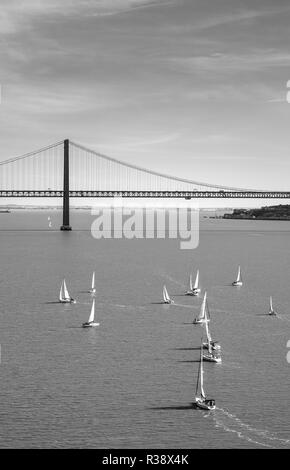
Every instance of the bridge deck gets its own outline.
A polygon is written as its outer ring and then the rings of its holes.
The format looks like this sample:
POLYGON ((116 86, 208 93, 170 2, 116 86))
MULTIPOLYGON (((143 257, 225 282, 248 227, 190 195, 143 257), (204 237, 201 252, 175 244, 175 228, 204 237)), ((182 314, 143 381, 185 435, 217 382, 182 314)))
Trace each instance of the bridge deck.
MULTIPOLYGON (((182 198, 186 199, 197 198, 227 198, 231 199, 236 198, 240 198, 245 199, 249 198, 278 199, 285 199, 290 198, 290 192, 282 191, 273 191, 269 192, 261 191, 117 191, 111 190, 113 191, 69 191, 69 197, 86 198, 104 198, 113 197, 136 198, 182 198)), ((45 191, 41 190, 17 190, 13 191, 9 190, 0 190, 0 197, 55 197, 59 198, 63 197, 63 191, 55 191, 49 190, 45 191)))

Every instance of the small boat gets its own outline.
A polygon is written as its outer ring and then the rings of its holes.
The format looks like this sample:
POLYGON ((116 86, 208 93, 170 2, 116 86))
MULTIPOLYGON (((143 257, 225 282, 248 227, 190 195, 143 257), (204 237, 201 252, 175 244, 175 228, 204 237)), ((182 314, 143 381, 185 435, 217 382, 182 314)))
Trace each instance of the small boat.
POLYGON ((91 285, 91 289, 88 291, 90 294, 94 294, 96 293, 95 282, 95 272, 93 272, 91 285))
POLYGON ((64 303, 76 303, 76 300, 71 297, 69 293, 67 288, 65 278, 62 282, 59 295, 59 302, 64 303))
POLYGON ((238 272, 237 279, 233 282, 232 283, 233 286, 242 286, 243 284, 241 273, 241 269, 239 265, 238 270, 238 272))
POLYGON ((199 270, 197 270, 197 272, 194 286, 193 287, 193 295, 195 295, 195 296, 199 294, 201 290, 199 287, 199 270))
POLYGON ((211 344, 211 337, 208 326, 208 322, 207 317, 205 311, 205 324, 207 339, 207 352, 203 352, 203 359, 206 361, 210 362, 221 363, 221 360, 220 349, 217 349, 213 350, 213 348, 211 344))
POLYGON ((203 385, 203 373, 204 375, 203 366, 203 362, 202 345, 201 343, 200 352, 200 361, 198 375, 196 388, 195 401, 194 405, 198 408, 202 409, 203 410, 213 410, 216 408, 215 401, 214 399, 208 399, 206 396, 203 385))
POLYGON ((93 299, 92 307, 91 308, 91 312, 88 321, 82 324, 83 329, 84 328, 93 327, 99 326, 99 323, 97 323, 94 321, 95 313, 95 299, 93 299))
POLYGON ((185 293, 185 295, 193 295, 193 287, 192 278, 192 274, 190 274, 189 278, 188 289, 185 293))
POLYGON ((186 295, 196 296, 200 293, 201 289, 199 287, 199 270, 197 270, 197 272, 195 282, 193 286, 192 280, 192 276, 190 273, 189 284, 189 288, 187 292, 186 290, 186 295))
POLYGON ((221 356, 219 351, 213 351, 210 344, 209 344, 208 348, 208 352, 204 352, 203 354, 203 358, 205 361, 217 363, 221 363, 222 361, 221 356))
POLYGON ((168 304, 173 304, 174 302, 170 297, 167 290, 165 284, 163 287, 163 303, 168 304))
POLYGON ((205 292, 199 315, 193 320, 193 324, 201 324, 205 322, 205 321, 209 322, 210 321, 209 314, 206 318, 207 300, 207 292, 205 292))
POLYGON ((207 309, 205 312, 205 320, 206 318, 205 325, 206 329, 207 341, 205 342, 203 342, 203 348, 205 349, 209 349, 209 345, 211 348, 211 350, 216 351, 220 350, 221 348, 220 344, 216 341, 213 341, 210 333, 207 318, 207 309))
POLYGON ((270 300, 269 315, 271 315, 276 316, 277 314, 273 308, 272 296, 270 296, 270 300))

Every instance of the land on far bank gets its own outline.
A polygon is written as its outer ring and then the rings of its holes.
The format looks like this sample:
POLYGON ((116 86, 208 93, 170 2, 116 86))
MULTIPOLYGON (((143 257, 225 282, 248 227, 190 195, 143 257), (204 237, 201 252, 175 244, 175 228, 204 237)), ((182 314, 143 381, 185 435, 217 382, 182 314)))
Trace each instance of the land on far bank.
POLYGON ((261 208, 253 209, 234 209, 231 214, 225 213, 223 216, 224 219, 235 219, 268 220, 290 220, 290 205, 283 205, 279 205, 271 206, 265 206, 261 208))

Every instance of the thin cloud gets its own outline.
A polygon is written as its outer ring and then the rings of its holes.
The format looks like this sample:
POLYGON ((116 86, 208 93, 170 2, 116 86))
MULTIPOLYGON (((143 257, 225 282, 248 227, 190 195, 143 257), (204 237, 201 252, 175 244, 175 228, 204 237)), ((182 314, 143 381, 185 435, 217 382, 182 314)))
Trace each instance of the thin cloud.
POLYGON ((207 18, 199 22, 199 24, 193 26, 194 31, 200 31, 237 22, 256 19, 278 15, 290 12, 290 7, 288 6, 284 8, 279 8, 267 10, 252 10, 240 11, 233 13, 220 15, 216 15, 211 18, 207 18))
POLYGON ((82 16, 85 17, 91 16, 100 17, 119 14, 145 8, 160 7, 167 5, 175 4, 176 0, 82 0, 62 0, 61 2, 54 0, 47 1, 45 0, 25 0, 25 3, 18 0, 2 0, 1 5, 0 28, 0 35, 15 33, 30 26, 30 24, 39 19, 47 17, 57 17, 70 18, 82 16))
POLYGON ((125 142, 119 141, 116 145, 112 144, 98 144, 98 149, 111 150, 118 149, 118 151, 132 151, 139 150, 137 152, 151 150, 148 147, 165 144, 178 140, 182 136, 181 132, 172 132, 174 133, 163 134, 158 136, 147 138, 149 139, 136 140, 136 138, 128 139, 125 142))
POLYGON ((290 67, 290 53, 281 51, 265 50, 261 50, 253 53, 236 55, 238 54, 214 52, 208 55, 201 55, 197 56, 168 58, 167 63, 176 69, 190 73, 194 72, 199 74, 203 72, 210 72, 221 73, 251 71, 257 71, 269 68, 278 67, 290 67))

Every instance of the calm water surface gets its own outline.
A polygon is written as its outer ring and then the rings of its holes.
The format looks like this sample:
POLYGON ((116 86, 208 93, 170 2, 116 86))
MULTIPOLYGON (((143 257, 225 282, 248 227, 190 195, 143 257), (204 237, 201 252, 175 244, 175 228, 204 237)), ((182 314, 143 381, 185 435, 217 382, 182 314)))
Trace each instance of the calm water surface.
POLYGON ((290 364, 286 360, 287 342, 290 338, 290 224, 285 222, 201 219, 200 247, 192 251, 180 250, 177 240, 94 240, 89 231, 92 219, 88 213, 77 211, 72 214, 73 233, 59 233, 61 217, 58 211, 15 211, 10 214, 0 214, 0 258, 1 262, 0 289, 0 332, 1 354, 0 377, 0 448, 41 448, 290 448, 289 409, 290 364), (200 308, 201 297, 194 298, 183 296, 190 270, 195 271, 200 268, 202 289, 207 289, 211 318, 211 333, 222 345, 222 364, 205 363, 205 390, 217 401, 217 411, 205 412, 192 409, 198 366, 200 341, 203 327, 190 324, 200 308), (96 273, 98 329, 82 329, 81 325, 89 316, 91 300, 88 290, 93 269, 96 273), (76 305, 62 305, 57 302, 60 284, 63 277, 67 280, 68 288, 77 301, 76 305), (176 305, 168 306, 159 304, 164 282, 176 305), (234 288, 230 285, 236 274, 238 263, 242 266, 244 284, 242 288, 234 288), (279 317, 266 317, 271 294, 279 317))

